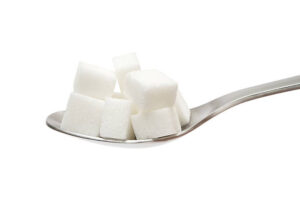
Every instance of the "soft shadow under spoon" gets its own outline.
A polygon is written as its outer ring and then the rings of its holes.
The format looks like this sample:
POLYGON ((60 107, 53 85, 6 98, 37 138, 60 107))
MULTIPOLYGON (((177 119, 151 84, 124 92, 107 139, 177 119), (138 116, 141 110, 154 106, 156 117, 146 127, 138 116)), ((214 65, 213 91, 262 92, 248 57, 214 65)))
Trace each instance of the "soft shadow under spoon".
POLYGON ((97 141, 107 142, 114 143, 124 143, 131 144, 138 143, 153 142, 164 141, 176 138, 184 135, 190 132, 198 127, 210 119, 222 112, 234 106, 248 101, 267 96, 279 93, 300 89, 300 76, 296 76, 289 78, 280 80, 244 89, 236 91, 218 98, 200 106, 191 109, 191 118, 190 123, 183 127, 180 133, 167 136, 159 138, 143 140, 122 140, 112 139, 97 137, 88 136, 83 134, 66 131, 62 130, 60 126, 64 112, 62 111, 54 113, 48 116, 46 122, 49 127, 57 131, 74 136, 86 139, 97 141))

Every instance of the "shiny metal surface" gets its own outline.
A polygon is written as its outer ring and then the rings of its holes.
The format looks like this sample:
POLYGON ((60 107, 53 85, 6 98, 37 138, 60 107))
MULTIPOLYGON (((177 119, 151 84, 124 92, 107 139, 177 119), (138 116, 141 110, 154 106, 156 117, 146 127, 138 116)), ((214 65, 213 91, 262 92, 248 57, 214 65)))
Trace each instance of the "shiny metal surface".
POLYGON ((181 132, 177 134, 171 135, 164 137, 154 139, 140 140, 123 140, 109 139, 98 137, 93 137, 85 135, 78 133, 69 132, 65 131, 60 128, 60 124, 63 116, 63 111, 54 113, 48 116, 46 122, 49 127, 60 132, 68 134, 74 136, 86 139, 97 141, 107 142, 114 143, 122 143, 131 144, 138 143, 155 142, 164 141, 176 138, 184 135, 190 132, 198 127, 210 119, 222 112, 232 107, 245 102, 259 98, 271 95, 294 90, 300 89, 300 76, 296 76, 289 78, 280 80, 244 89, 236 91, 218 98, 200 106, 191 109, 191 120, 189 124, 183 127, 181 132))

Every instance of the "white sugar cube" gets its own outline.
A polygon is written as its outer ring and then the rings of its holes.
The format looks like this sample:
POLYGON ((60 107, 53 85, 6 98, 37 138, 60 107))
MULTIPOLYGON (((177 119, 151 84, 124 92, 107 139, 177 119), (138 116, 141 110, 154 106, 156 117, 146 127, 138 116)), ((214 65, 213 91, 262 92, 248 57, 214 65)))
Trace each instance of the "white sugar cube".
POLYGON ((102 115, 100 130, 100 136, 106 138, 111 138, 124 140, 129 139, 133 139, 135 138, 131 124, 131 106, 132 106, 130 101, 124 99, 110 98, 106 98, 105 100, 105 104, 102 115))
POLYGON ((190 110, 186 102, 183 98, 180 92, 178 90, 175 103, 175 107, 178 115, 181 126, 183 126, 189 123, 190 119, 190 110))
POLYGON ((122 93, 118 92, 113 92, 112 97, 112 98, 125 99, 125 97, 122 93))
POLYGON ((99 136, 101 117, 103 111, 104 105, 104 101, 79 94, 74 92, 70 95, 66 111, 64 114, 61 126, 62 129, 68 131, 84 134, 91 136, 99 136))
POLYGON ((127 74, 128 73, 132 71, 140 70, 140 68, 138 60, 135 53, 131 53, 129 54, 124 55, 116 57, 115 57, 112 59, 115 69, 116 74, 118 79, 119 85, 121 90, 123 90, 125 77, 127 74))
MULTIPOLYGON (((123 99, 124 99, 128 100, 123 93, 118 92, 114 92, 112 96, 112 98, 123 99)), ((138 109, 136 105, 131 101, 132 107, 131 105, 132 109, 132 113, 130 114, 137 114, 138 113, 138 109)))
POLYGON ((116 82, 116 78, 114 73, 113 72, 103 68, 98 67, 98 66, 81 62, 80 62, 78 66, 78 68, 76 76, 74 83, 74 92, 78 93, 95 98, 99 99, 103 99, 112 95, 115 87, 116 82))
POLYGON ((177 83, 162 73, 155 70, 146 70, 142 71, 136 71, 128 73, 125 80, 124 94, 137 105, 138 108, 143 111, 148 111, 165 107, 172 107, 175 102, 177 91, 177 83))
POLYGON ((152 111, 148 112, 142 112, 131 117, 133 127, 135 135, 137 139, 146 139, 155 138, 178 133, 181 131, 181 128, 175 108, 171 107, 173 108, 165 108, 152 111))

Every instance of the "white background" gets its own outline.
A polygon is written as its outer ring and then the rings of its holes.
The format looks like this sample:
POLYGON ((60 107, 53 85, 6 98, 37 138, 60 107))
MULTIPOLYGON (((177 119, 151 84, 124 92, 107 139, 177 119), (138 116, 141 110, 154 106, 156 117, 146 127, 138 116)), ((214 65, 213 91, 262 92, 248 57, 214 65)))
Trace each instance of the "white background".
POLYGON ((59 133, 46 127, 45 118, 52 112, 64 109, 70 92, 78 61, 81 60, 111 68, 111 57, 136 51, 143 69, 156 68, 178 81, 181 90, 190 107, 199 105, 231 91, 258 84, 300 74, 300 1, 281 0, 223 1, 181 1, 151 0, 70 1, 62 0, 42 1, 0 0, 0 88, 1 96, 0 113, 1 121, 0 144, 0 199, 46 199, 147 199, 300 199, 300 137, 299 133, 300 91, 295 91, 265 98, 237 106, 221 114, 189 134, 179 139, 153 147, 120 146, 94 143, 59 133))

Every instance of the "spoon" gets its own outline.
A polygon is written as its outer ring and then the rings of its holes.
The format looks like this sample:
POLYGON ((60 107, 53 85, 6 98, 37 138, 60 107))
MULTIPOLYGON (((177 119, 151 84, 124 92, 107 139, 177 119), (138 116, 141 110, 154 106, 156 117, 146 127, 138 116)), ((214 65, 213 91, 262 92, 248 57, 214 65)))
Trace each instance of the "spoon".
POLYGON ((300 76, 293 77, 276 81, 236 91, 220 97, 200 106, 191 109, 191 116, 190 123, 182 127, 182 131, 179 133, 158 138, 141 140, 125 140, 113 139, 98 137, 90 136, 78 133, 66 131, 61 129, 60 126, 63 117, 64 111, 56 112, 48 116, 46 123, 49 127, 57 131, 74 136, 86 139, 97 141, 107 142, 114 143, 125 143, 130 144, 152 142, 156 142, 169 140, 177 138, 182 136, 190 132, 220 113, 232 107, 245 102, 259 98, 271 95, 294 90, 300 89, 300 76))

